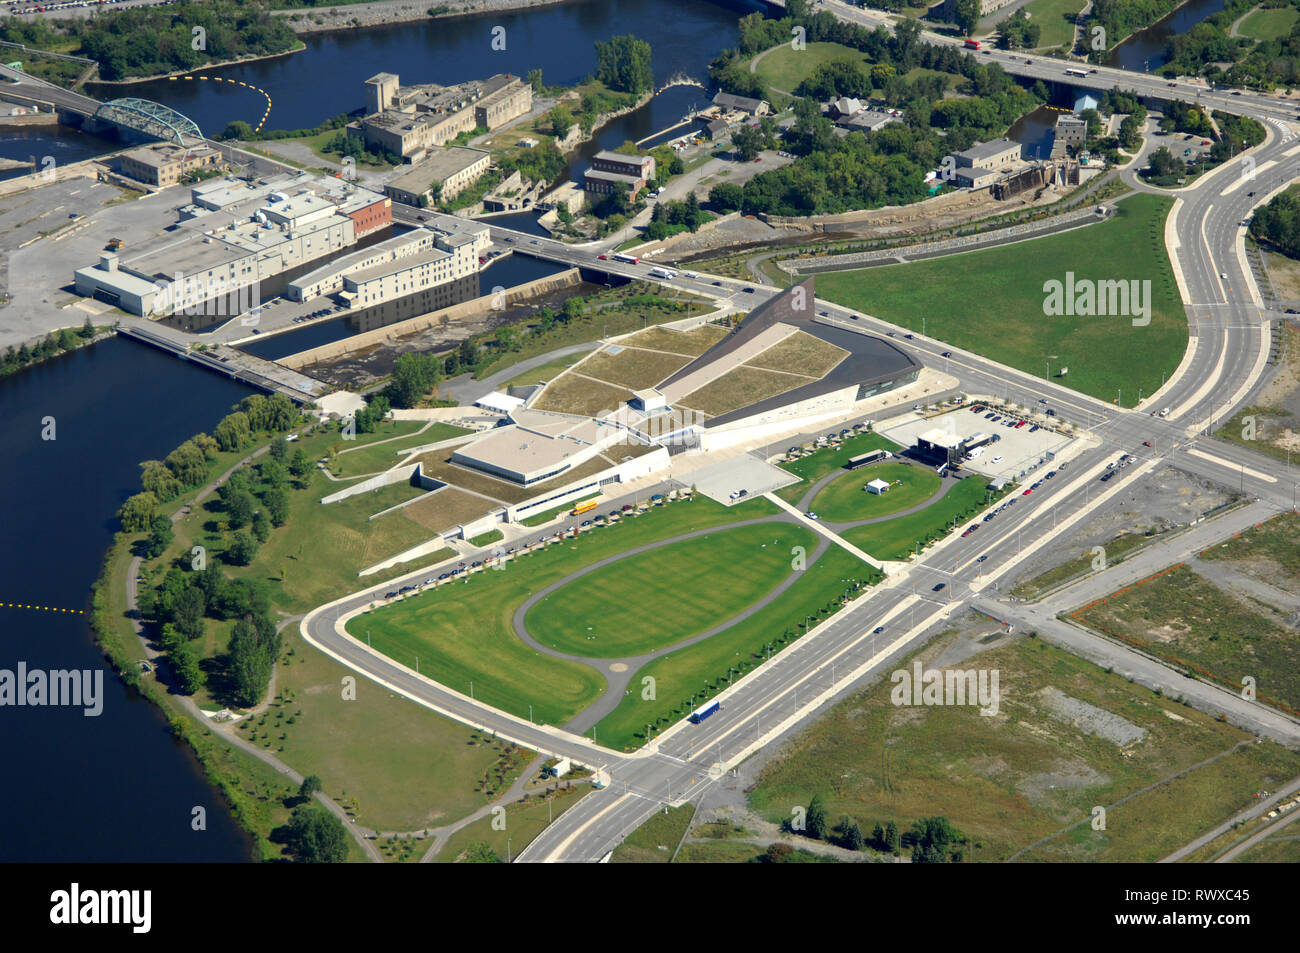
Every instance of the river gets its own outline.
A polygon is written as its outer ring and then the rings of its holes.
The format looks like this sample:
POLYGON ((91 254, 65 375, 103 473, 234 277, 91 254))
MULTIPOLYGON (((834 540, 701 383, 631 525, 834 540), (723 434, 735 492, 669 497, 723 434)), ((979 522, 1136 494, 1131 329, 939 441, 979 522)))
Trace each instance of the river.
POLYGON ((1226 0, 1191 0, 1151 26, 1136 32, 1114 49, 1105 65, 1138 71, 1155 70, 1167 61, 1167 45, 1173 36, 1185 33, 1204 19, 1224 9, 1226 0))
MULTIPOLYGON (((0 754, 7 772, 0 794, 0 861, 239 861, 250 857, 250 842, 203 776, 188 747, 173 741, 161 710, 125 686, 108 669, 90 634, 89 615, 3 607, 5 636, 0 668, 104 670, 103 714, 86 718, 78 708, 0 707, 0 754), (207 831, 191 831, 191 810, 206 807, 207 831)), ((7 450, 6 466, 0 469, 0 493, 6 501, 6 544, 0 554, 4 601, 89 612, 90 590, 117 525, 114 513, 124 498, 139 489, 139 460, 160 458, 196 431, 209 430, 249 389, 135 342, 113 338, 0 380, 0 439, 7 450), (45 418, 54 418, 54 440, 41 439, 45 418)))

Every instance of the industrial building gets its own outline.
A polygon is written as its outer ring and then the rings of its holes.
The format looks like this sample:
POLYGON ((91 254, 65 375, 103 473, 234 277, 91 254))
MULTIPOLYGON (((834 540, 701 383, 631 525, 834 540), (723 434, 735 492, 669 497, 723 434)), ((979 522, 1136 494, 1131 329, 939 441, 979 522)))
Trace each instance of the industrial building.
POLYGON ((385 185, 383 192, 395 201, 412 206, 426 206, 433 201, 435 193, 442 200, 450 200, 479 179, 489 169, 490 153, 481 150, 457 147, 434 150, 425 158, 407 168, 385 185))
POLYGON ((1008 172, 1020 165, 1022 146, 1006 137, 986 142, 978 143, 968 149, 951 155, 954 181, 958 187, 977 189, 991 185, 1008 172))
POLYGON ((256 302, 258 287, 272 279, 353 246, 360 237, 391 224, 391 199, 345 182, 299 173, 256 182, 226 179, 209 181, 191 191, 191 203, 180 210, 180 221, 157 238, 123 253, 101 255, 99 263, 74 272, 77 293, 98 298, 141 316, 202 313, 216 315, 240 313, 256 302))
POLYGON ((122 175, 150 186, 165 187, 177 184, 186 176, 196 171, 215 169, 221 165, 221 155, 219 151, 201 143, 183 146, 168 142, 160 142, 132 149, 117 156, 115 162, 116 170, 122 175))
POLYGON ((770 103, 760 99, 740 96, 719 91, 713 98, 712 105, 726 111, 740 112, 757 117, 765 116, 771 113, 770 103))
POLYGON ((656 168, 654 158, 649 156, 628 155, 603 149, 592 157, 591 166, 584 175, 584 191, 593 194, 611 194, 622 190, 634 196, 646 187, 648 181, 655 177, 656 168))
POLYGON ((1061 114, 1057 119, 1053 133, 1053 140, 1050 158, 1056 159, 1066 156, 1069 148, 1080 148, 1085 145, 1087 138, 1087 121, 1071 114, 1061 114))
POLYGON ((368 144, 407 158, 418 158, 464 133, 479 128, 492 130, 532 110, 532 86, 511 74, 497 74, 485 80, 468 82, 449 87, 431 84, 402 87, 398 74, 378 73, 366 81, 368 115, 347 127, 348 135, 363 138, 368 144))

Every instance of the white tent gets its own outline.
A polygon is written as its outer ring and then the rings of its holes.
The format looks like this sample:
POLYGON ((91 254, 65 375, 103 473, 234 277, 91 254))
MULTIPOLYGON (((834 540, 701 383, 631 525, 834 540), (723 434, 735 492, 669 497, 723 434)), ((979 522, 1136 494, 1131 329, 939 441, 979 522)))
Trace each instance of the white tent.
POLYGON ((866 490, 872 494, 880 495, 887 491, 891 486, 888 482, 879 479, 875 479, 866 484, 866 490))
POLYGON ((485 395, 476 401, 476 406, 485 409, 506 414, 522 406, 524 402, 523 398, 512 397, 500 392, 493 391, 485 395))

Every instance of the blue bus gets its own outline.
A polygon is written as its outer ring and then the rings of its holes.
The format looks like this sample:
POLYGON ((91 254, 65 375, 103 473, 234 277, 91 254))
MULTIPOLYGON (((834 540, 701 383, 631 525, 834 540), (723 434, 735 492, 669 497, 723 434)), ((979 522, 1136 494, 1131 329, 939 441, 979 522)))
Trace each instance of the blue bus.
POLYGON ((720 710, 720 705, 716 700, 697 709, 688 716, 688 720, 694 724, 698 724, 715 713, 720 710))

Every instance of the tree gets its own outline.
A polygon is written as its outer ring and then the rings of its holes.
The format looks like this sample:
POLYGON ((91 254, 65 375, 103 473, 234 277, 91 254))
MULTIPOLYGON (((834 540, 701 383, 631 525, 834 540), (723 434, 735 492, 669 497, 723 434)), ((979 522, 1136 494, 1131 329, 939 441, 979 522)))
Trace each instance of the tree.
POLYGON ((270 618, 266 614, 250 615, 238 620, 233 628, 228 647, 228 666, 236 701, 247 708, 256 705, 266 691, 275 662, 279 654, 281 643, 280 636, 270 618))
POLYGON ((155 515, 150 522, 150 533, 147 546, 147 550, 149 558, 156 558, 162 554, 174 539, 174 535, 171 520, 163 515, 155 515))
POLYGON ((282 487, 275 487, 266 491, 262 499, 268 516, 275 526, 282 526, 287 522, 289 511, 289 499, 287 491, 282 487))
POLYGON ((878 821, 873 827, 870 844, 878 850, 886 850, 884 829, 878 821))
POLYGON ((297 479, 301 481, 311 472, 312 464, 305 451, 302 447, 298 447, 295 451, 293 456, 289 464, 290 473, 297 479))
POLYGON ((259 543, 264 543, 268 539, 271 532, 271 522, 266 512, 262 510, 257 510, 253 516, 251 526, 253 535, 259 543))
POLYGON ((227 452, 244 447, 251 439, 251 430, 248 415, 242 412, 235 412, 222 419, 215 428, 213 434, 221 450, 227 452))
POLYGON ((806 834, 811 838, 819 840, 825 840, 829 833, 829 827, 826 810, 820 794, 815 794, 809 804, 806 815, 806 834))
POLYGON ((227 556, 232 564, 238 566, 248 566, 256 556, 258 545, 257 541, 247 532, 241 531, 235 533, 226 552, 227 556))
POLYGON ((286 439, 282 434, 270 443, 268 452, 271 459, 281 464, 286 464, 289 456, 289 447, 286 439))
POLYGON ((891 820, 887 822, 884 833, 884 846, 887 851, 891 853, 898 853, 900 845, 900 836, 898 828, 895 822, 891 820))
POLYGON ((202 636, 205 630, 204 617, 206 610, 206 600, 201 590, 188 584, 173 595, 170 600, 170 615, 177 631, 188 639, 196 639, 202 636))
POLYGON ((304 778, 299 789, 299 797, 306 799, 311 799, 315 794, 323 789, 323 785, 321 779, 315 775, 309 775, 304 778))
POLYGON ((843 816, 840 825, 840 832, 842 845, 850 850, 861 851, 866 845, 865 839, 857 822, 848 816, 843 816))
POLYGON ((765 138, 759 130, 747 125, 742 125, 733 132, 732 139, 733 150, 737 158, 741 161, 750 161, 757 156, 763 150, 765 143, 765 138))
POLYGON ((183 638, 174 641, 167 649, 167 658, 181 694, 192 695, 206 684, 206 675, 200 665, 200 657, 195 643, 183 638))
POLYGON ((607 41, 595 41, 597 64, 595 77, 611 89, 638 95, 651 89, 653 85, 650 44, 640 40, 631 34, 613 37, 607 41))
POLYGON ((228 528, 236 530, 248 525, 252 517, 254 505, 251 495, 243 491, 236 491, 230 493, 225 501, 226 521, 228 528))
POLYGON ((317 805, 303 805, 294 809, 290 823, 289 846, 297 862, 312 863, 342 863, 347 857, 347 832, 341 821, 331 812, 317 805))
POLYGON ((466 863, 503 863, 502 858, 485 841, 475 841, 467 847, 460 859, 466 863))
POLYGON ((781 842, 776 842, 769 845, 764 855, 764 861, 767 863, 777 864, 786 862, 793 853, 793 848, 788 844, 781 842))
POLYGON ((288 475, 286 467, 274 459, 267 459, 260 466, 261 479, 271 487, 281 487, 286 483, 288 475))
POLYGON ((743 200, 743 190, 741 186, 729 183, 721 183, 712 187, 709 193, 709 202, 718 212, 727 212, 740 210, 743 200))
POLYGON ((119 509, 117 515, 123 529, 127 532, 143 532, 148 529, 156 512, 158 501, 154 494, 144 491, 128 498, 119 509))

